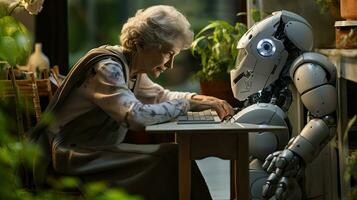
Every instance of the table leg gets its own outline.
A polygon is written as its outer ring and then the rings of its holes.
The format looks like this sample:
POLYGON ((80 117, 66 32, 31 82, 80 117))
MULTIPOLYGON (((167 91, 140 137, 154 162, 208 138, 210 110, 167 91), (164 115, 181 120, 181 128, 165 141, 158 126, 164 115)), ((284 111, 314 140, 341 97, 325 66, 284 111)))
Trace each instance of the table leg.
POLYGON ((249 199, 249 169, 249 156, 248 139, 248 135, 246 134, 241 134, 239 135, 238 136, 238 142, 237 140, 238 146, 238 153, 237 160, 235 164, 236 170, 236 187, 237 195, 239 200, 245 200, 249 199))
POLYGON ((176 134, 176 142, 178 143, 179 147, 179 200, 189 200, 191 195, 191 170, 190 149, 190 144, 191 136, 188 134, 176 134))
POLYGON ((237 173, 236 168, 237 164, 236 160, 230 160, 230 199, 234 200, 237 199, 237 184, 236 179, 237 173))

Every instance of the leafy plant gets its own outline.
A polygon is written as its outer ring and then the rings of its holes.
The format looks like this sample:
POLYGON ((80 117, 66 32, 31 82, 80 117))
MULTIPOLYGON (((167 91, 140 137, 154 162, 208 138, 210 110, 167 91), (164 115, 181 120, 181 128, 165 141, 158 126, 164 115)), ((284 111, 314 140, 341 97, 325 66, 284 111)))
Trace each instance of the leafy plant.
POLYGON ((234 26, 223 20, 216 20, 212 21, 197 34, 192 44, 192 54, 195 56, 200 56, 202 69, 197 73, 200 80, 226 79, 229 72, 234 66, 237 53, 237 43, 239 40, 247 30, 247 26, 245 24, 237 22, 234 26))
POLYGON ((314 0, 316 4, 320 6, 320 13, 322 13, 322 14, 328 11, 330 8, 335 7, 339 7, 339 1, 341 0, 314 0))
POLYGON ((261 14, 259 10, 255 8, 251 8, 250 10, 250 14, 254 22, 256 22, 260 21, 262 17, 261 18, 261 14))
POLYGON ((7 61, 10 65, 14 67, 18 64, 22 65, 26 64, 28 58, 32 50, 32 45, 31 36, 29 32, 25 26, 18 20, 11 16, 14 11, 21 9, 25 9, 29 14, 34 15, 38 14, 42 9, 43 0, 2 0, 0 3, 0 60, 7 61))
MULTIPOLYGON (((357 150, 354 150, 349 157, 346 158, 347 167, 345 172, 344 176, 346 183, 350 182, 352 178, 352 180, 357 181, 357 150)), ((343 139, 345 143, 348 142, 348 133, 349 131, 355 123, 357 119, 357 115, 356 115, 349 121, 344 134, 344 138, 343 139)), ((356 199, 357 197, 357 186, 355 186, 351 188, 351 191, 349 195, 350 198, 348 199, 356 199)))

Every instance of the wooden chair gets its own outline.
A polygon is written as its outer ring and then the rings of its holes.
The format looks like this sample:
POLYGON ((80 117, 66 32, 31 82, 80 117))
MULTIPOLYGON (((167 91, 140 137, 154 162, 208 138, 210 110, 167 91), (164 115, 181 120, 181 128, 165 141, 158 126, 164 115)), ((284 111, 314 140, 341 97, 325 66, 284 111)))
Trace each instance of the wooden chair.
POLYGON ((51 99, 53 95, 52 91, 51 84, 49 77, 49 72, 46 70, 44 70, 42 74, 42 79, 37 79, 36 82, 38 89, 38 95, 41 97, 48 97, 49 101, 51 99))
POLYGON ((14 72, 11 68, 9 71, 9 76, 11 80, 0 80, 0 87, 1 85, 0 96, 2 101, 11 102, 10 99, 14 99, 15 107, 16 120, 17 126, 17 132, 21 138, 25 137, 25 131, 36 124, 40 120, 41 116, 41 109, 39 96, 37 84, 33 73, 29 73, 28 76, 30 78, 23 80, 16 80, 15 77, 14 72), (36 123, 33 123, 33 116, 35 119, 36 123))

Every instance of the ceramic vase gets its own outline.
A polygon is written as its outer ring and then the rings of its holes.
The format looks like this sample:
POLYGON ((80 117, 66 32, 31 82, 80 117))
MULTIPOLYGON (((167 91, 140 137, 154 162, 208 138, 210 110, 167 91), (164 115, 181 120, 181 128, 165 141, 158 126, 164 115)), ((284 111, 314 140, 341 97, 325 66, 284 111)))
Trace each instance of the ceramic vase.
POLYGON ((27 66, 28 65, 29 70, 33 72, 36 76, 36 78, 40 78, 42 73, 46 70, 49 72, 49 60, 47 56, 42 52, 42 44, 40 43, 36 43, 35 46, 35 50, 31 55, 29 58, 28 62, 27 66))

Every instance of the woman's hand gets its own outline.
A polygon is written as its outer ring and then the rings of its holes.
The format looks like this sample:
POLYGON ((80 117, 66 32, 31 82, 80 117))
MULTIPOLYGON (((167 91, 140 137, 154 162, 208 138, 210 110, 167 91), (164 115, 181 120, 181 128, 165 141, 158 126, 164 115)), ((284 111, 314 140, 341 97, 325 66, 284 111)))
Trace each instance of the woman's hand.
POLYGON ((200 111, 204 110, 211 109, 215 110, 220 118, 223 119, 227 116, 235 114, 234 113, 234 111, 231 105, 229 104, 224 100, 219 99, 215 97, 202 95, 195 95, 189 100, 190 102, 190 110, 193 111, 200 111))

